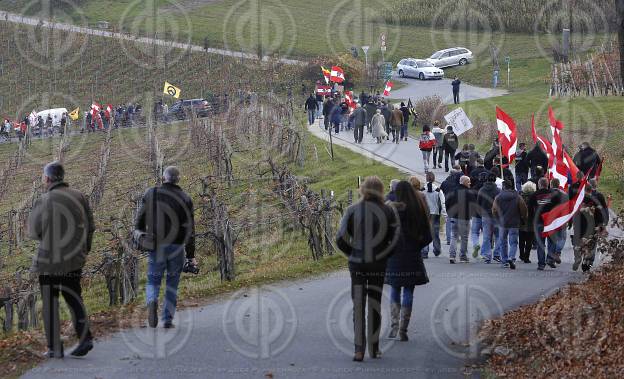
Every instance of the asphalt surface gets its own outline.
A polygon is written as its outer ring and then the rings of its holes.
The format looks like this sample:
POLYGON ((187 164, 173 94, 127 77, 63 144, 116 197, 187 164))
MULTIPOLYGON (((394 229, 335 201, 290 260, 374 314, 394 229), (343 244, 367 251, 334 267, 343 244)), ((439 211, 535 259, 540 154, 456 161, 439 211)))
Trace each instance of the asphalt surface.
MULTIPOLYGON (((437 95, 441 97, 444 103, 449 104, 453 104, 453 97, 451 84, 452 80, 447 78, 438 80, 422 80, 411 78, 401 78, 395 75, 392 81, 405 83, 406 87, 391 91, 390 99, 407 99, 411 98, 413 102, 424 97, 437 95)), ((466 101, 482 99, 505 95, 508 93, 505 89, 496 89, 476 87, 468 84, 462 83, 460 87, 460 103, 466 101)))
MULTIPOLYGON (((472 366, 483 361, 484 351, 498 348, 481 344, 476 330, 482 320, 492 318, 521 305, 537 301, 569 282, 581 280, 584 275, 571 270, 572 252, 568 243, 563 253, 563 263, 556 269, 537 271, 535 250, 531 257, 533 264, 519 263, 517 270, 503 269, 499 264, 486 264, 471 258, 471 263, 450 265, 448 259, 448 249, 443 239, 443 255, 425 260, 431 283, 416 288, 409 343, 382 339, 383 358, 379 360, 366 359, 363 363, 352 363, 352 316, 348 273, 344 271, 317 278, 246 289, 202 307, 186 309, 176 313, 176 329, 148 329, 144 318, 136 317, 131 323, 134 327, 97 341, 94 350, 83 359, 50 360, 25 374, 25 378, 311 378, 435 378, 481 377, 481 372, 472 366)), ((381 161, 399 167, 405 172, 422 174, 422 168, 414 141, 378 146, 366 136, 367 144, 353 145, 348 134, 342 133, 333 141, 381 161)), ((389 325, 387 289, 382 304, 384 311, 382 337, 387 335, 389 325)), ((315 124, 309 130, 324 138, 329 137, 315 124)), ((539 335, 545 346, 551 335, 539 335)))

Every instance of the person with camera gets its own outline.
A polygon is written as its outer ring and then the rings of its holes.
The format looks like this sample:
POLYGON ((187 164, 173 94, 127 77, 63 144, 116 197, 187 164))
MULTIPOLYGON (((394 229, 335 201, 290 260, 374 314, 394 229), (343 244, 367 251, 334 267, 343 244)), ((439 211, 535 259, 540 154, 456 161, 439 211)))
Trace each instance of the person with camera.
POLYGON ((180 172, 176 166, 170 166, 164 169, 162 186, 148 189, 143 196, 135 224, 134 242, 136 248, 149 252, 148 259, 146 293, 146 300, 148 311, 148 325, 154 329, 158 324, 158 299, 163 276, 166 271, 166 289, 164 295, 164 299, 162 320, 165 328, 172 328, 177 301, 177 293, 180 276, 183 271, 197 273, 197 263, 194 256, 195 252, 195 238, 194 211, 192 199, 179 186, 180 172))
POLYGON ((43 170, 43 179, 45 191, 33 206, 28 222, 28 233, 30 238, 39 242, 37 252, 33 259, 31 271, 38 275, 42 300, 42 311, 48 350, 43 356, 47 358, 63 358, 63 347, 60 336, 60 323, 58 297, 61 293, 71 311, 74 329, 78 338, 78 346, 71 352, 72 356, 85 356, 93 347, 93 338, 88 325, 88 319, 81 292, 81 278, 87 255, 90 250, 95 229, 93 217, 87 198, 79 191, 71 188, 64 180, 65 170, 60 162, 50 162, 43 170))

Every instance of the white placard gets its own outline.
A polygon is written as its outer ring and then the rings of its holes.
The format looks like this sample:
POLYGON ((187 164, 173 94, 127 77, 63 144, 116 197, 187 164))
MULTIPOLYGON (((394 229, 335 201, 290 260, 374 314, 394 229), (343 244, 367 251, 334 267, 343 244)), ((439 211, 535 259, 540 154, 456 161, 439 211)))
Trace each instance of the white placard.
POLYGON ((458 136, 469 130, 473 128, 473 124, 472 123, 462 108, 458 108, 443 117, 446 119, 447 124, 452 126, 455 133, 458 136))

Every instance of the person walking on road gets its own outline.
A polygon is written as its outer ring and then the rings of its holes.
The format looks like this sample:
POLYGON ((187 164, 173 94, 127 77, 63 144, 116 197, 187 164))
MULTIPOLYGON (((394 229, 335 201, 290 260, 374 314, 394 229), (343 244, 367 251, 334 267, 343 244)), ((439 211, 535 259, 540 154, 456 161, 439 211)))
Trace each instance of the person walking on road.
POLYGON ((539 143, 536 143, 535 147, 527 153, 526 160, 527 165, 530 169, 531 178, 536 178, 535 180, 536 184, 541 176, 537 175, 537 166, 544 168, 548 167, 549 160, 547 154, 542 149, 539 143))
MULTIPOLYGON (((424 167, 425 172, 429 172, 429 164, 431 156, 432 151, 436 145, 436 140, 428 125, 424 125, 422 133, 419 139, 419 148, 421 151, 423 159, 424 167)), ((435 160, 433 165, 435 168, 435 160)))
POLYGON ((536 185, 532 182, 528 181, 522 186, 522 190, 520 194, 527 205, 527 217, 521 224, 519 232, 519 259, 525 263, 530 264, 530 255, 535 238, 533 231, 533 222, 534 216, 531 212, 531 210, 528 206, 531 197, 536 190, 536 185))
POLYGON ((497 245, 500 246, 501 258, 504 268, 516 269, 515 260, 518 245, 519 233, 519 229, 522 223, 528 216, 527 206, 522 198, 515 189, 512 182, 505 180, 503 183, 503 190, 494 200, 492 213, 498 225, 498 234, 497 245))
POLYGON ((322 110, 323 117, 324 127, 327 132, 331 126, 331 115, 333 111, 334 105, 335 107, 334 102, 332 98, 330 96, 325 102, 323 106, 323 112, 322 110))
POLYGON ((371 121, 372 137, 375 138, 378 144, 383 142, 388 135, 385 130, 385 124, 386 122, 384 117, 381 113, 381 109, 377 109, 375 114, 372 118, 371 121))
POLYGON ((444 156, 445 172, 449 172, 449 159, 451 167, 455 166, 455 153, 458 147, 458 136, 453 132, 453 128, 449 125, 447 128, 447 132, 443 138, 442 148, 444 152, 444 156))
POLYGON ((596 190, 596 183, 593 179, 586 187, 586 192, 579 211, 572 220, 570 225, 573 229, 573 234, 572 239, 574 251, 574 259, 573 270, 576 271, 580 265, 583 272, 588 272, 593 265, 597 246, 597 237, 606 234, 606 227, 609 221, 609 213, 604 196, 596 190))
POLYGON ((404 102, 401 102, 401 104, 400 109, 403 114, 403 124, 401 125, 400 132, 400 140, 402 140, 407 141, 408 137, 408 126, 410 115, 410 111, 408 107, 406 106, 404 102))
POLYGON ((460 96, 459 98, 460 88, 461 82, 457 76, 456 76, 452 82, 451 84, 452 86, 452 90, 453 94, 454 104, 459 104, 460 102, 460 96))
POLYGON ((526 144, 521 142, 518 146, 518 150, 515 157, 515 169, 516 185, 516 189, 519 193, 521 191, 522 187, 528 180, 529 172, 530 168, 527 161, 527 157, 526 144))
POLYGON ((394 143, 398 144, 400 139, 400 130, 404 122, 403 113, 398 106, 394 106, 391 117, 390 122, 391 129, 394 143))
POLYGON ((358 103, 356 107, 351 116, 353 117, 354 137, 355 143, 362 143, 364 132, 364 127, 367 123, 368 116, 366 110, 358 103))
POLYGON ((442 162, 444 153, 443 148, 443 141, 445 130, 440 127, 440 121, 436 120, 433 125, 432 133, 434 134, 436 141, 436 146, 433 150, 433 168, 442 168, 442 162))
POLYGON ((538 262, 538 270, 544 270, 546 265, 552 268, 556 268, 554 257, 556 250, 556 246, 557 240, 555 234, 545 238, 542 235, 544 224, 542 219, 542 215, 552 210, 554 206, 553 203, 553 194, 550 190, 547 178, 543 177, 538 180, 538 189, 530 198, 528 207, 530 213, 534 215, 533 226, 533 233, 536 238, 538 262))
POLYGON ((457 200, 456 195, 456 191, 460 184, 459 183, 462 174, 459 166, 454 166, 450 174, 442 183, 440 187, 445 197, 445 206, 448 216, 445 223, 445 233, 447 245, 451 244, 453 229, 453 225, 456 221, 454 217, 455 212, 450 212, 449 209, 455 209, 457 200))
POLYGON ((310 126, 314 124, 316 117, 318 109, 318 104, 315 97, 314 98, 314 94, 310 94, 310 95, 307 99, 304 105, 304 109, 307 111, 308 121, 310 126))
POLYGON ((388 258, 392 254, 399 237, 399 221, 395 209, 384 203, 384 186, 380 179, 376 176, 366 178, 360 187, 361 200, 346 209, 336 236, 336 243, 339 249, 348 257, 351 282, 351 293, 353 304, 354 338, 355 352, 353 360, 359 362, 363 361, 367 346, 370 358, 380 358, 379 340, 381 327, 381 300, 388 258), (368 309, 368 326, 365 318, 368 309))
POLYGON ((460 262, 465 263, 470 262, 467 255, 468 245, 468 240, 470 229, 470 221, 475 200, 473 193, 470 187, 470 178, 464 175, 460 177, 460 184, 455 192, 455 201, 454 205, 449 207, 448 200, 446 207, 448 215, 455 220, 452 226, 452 233, 450 251, 450 263, 454 265, 457 252, 457 244, 460 243, 460 262))
POLYGON ((414 190, 413 186, 407 181, 402 181, 397 184, 396 193, 396 201, 390 204, 398 214, 399 224, 398 240, 387 263, 385 282, 391 286, 390 298, 391 330, 388 337, 394 339, 399 336, 400 341, 408 341, 407 333, 412 311, 414 286, 423 285, 429 282, 421 254, 421 250, 431 242, 431 234, 426 203, 421 192, 414 190))
POLYGON ((579 147, 579 151, 575 154, 573 160, 576 166, 583 172, 587 174, 590 179, 595 178, 598 167, 601 160, 597 152, 592 148, 588 142, 583 142, 579 147))
POLYGON ((483 236, 483 241, 481 245, 478 244, 479 240, 473 240, 473 249, 478 254, 480 249, 481 256, 485 263, 491 263, 493 259, 500 262, 500 246, 496 243, 494 251, 494 258, 492 255, 493 244, 497 239, 497 235, 496 220, 493 214, 493 202, 500 192, 496 184, 497 175, 490 171, 487 177, 487 181, 483 185, 477 194, 475 213, 480 214, 483 236))
MULTIPOLYGON (((560 181, 556 178, 552 178, 550 184, 551 191, 553 194, 553 207, 563 204, 568 202, 569 198, 567 193, 560 188, 560 181)), ((553 235, 556 240, 555 252, 553 257, 556 264, 561 264, 561 256, 567 237, 567 232, 566 228, 562 228, 553 235)))
MULTIPOLYGON (((433 253, 435 256, 439 256, 441 252, 440 229, 441 217, 447 217, 445 205, 445 199, 444 194, 439 187, 434 186, 435 174, 430 171, 426 173, 426 179, 427 183, 423 192, 429 211, 429 218, 432 231, 433 253)), ((423 248, 422 255, 424 259, 428 258, 429 249, 429 245, 423 248)))
POLYGON ((154 244, 148 253, 147 269, 146 300, 148 311, 148 324, 152 329, 158 326, 158 299, 163 276, 166 271, 166 289, 164 295, 163 313, 162 318, 164 328, 172 328, 177 302, 177 294, 180 277, 186 260, 193 266, 197 265, 195 258, 195 232, 193 200, 179 187, 180 172, 176 166, 170 166, 164 169, 162 186, 148 189, 141 200, 141 205, 135 223, 135 230, 146 233, 153 236, 154 244))
POLYGON ((43 171, 43 179, 46 192, 34 204, 28 222, 29 226, 28 231, 29 237, 40 242, 33 260, 32 272, 38 274, 42 301, 42 311, 48 351, 43 356, 47 358, 63 358, 64 354, 60 334, 60 322, 58 298, 61 293, 71 311, 73 324, 78 340, 78 346, 71 352, 71 356, 85 356, 93 347, 93 340, 88 323, 88 318, 81 292, 81 277, 88 253, 91 249, 95 226, 92 213, 86 196, 77 190, 73 189, 64 181, 65 173, 63 165, 57 161, 46 165, 43 171))
POLYGON ((372 117, 374 117, 374 115, 378 113, 377 111, 379 108, 372 102, 372 98, 368 97, 368 102, 362 107, 366 110, 368 118, 367 119, 367 131, 368 133, 372 133, 372 117))

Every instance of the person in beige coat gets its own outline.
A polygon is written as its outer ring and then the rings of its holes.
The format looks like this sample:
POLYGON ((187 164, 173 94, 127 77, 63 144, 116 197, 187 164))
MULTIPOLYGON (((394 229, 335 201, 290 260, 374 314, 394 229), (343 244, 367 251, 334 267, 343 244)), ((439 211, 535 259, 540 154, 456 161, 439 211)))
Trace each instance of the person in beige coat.
POLYGON ((376 139, 377 143, 382 143, 383 139, 389 135, 385 131, 385 119, 381 113, 381 109, 377 109, 375 114, 372 118, 371 122, 372 136, 376 139))
POLYGON ((404 122, 403 113, 396 104, 393 108, 391 115, 390 122, 391 131, 393 136, 393 142, 399 144, 400 134, 400 129, 404 122))

